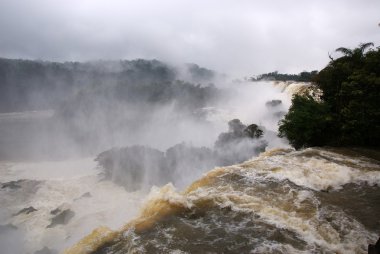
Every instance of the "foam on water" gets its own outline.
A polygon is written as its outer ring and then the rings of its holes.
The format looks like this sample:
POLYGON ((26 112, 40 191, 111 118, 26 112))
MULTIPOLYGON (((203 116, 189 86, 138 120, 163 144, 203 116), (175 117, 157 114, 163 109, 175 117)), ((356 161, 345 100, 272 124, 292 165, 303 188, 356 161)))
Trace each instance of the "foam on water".
POLYGON ((45 246, 60 251, 73 244, 93 230, 94 225, 103 225, 115 229, 120 227, 125 219, 136 216, 141 200, 145 193, 139 192, 128 193, 121 187, 109 181, 103 181, 93 159, 88 158, 79 160, 20 163, 0 163, 0 182, 4 183, 23 179, 23 183, 34 182, 38 185, 34 189, 34 193, 24 193, 29 190, 24 188, 11 189, 3 188, 1 194, 2 208, 0 214, 5 214, 1 218, 0 224, 11 224, 17 227, 22 232, 27 250, 31 253, 45 246), (54 216, 50 213, 58 208, 62 211, 68 209, 76 214, 65 224, 60 224, 53 227, 49 227, 54 216), (18 211, 31 206, 38 210, 27 214, 23 213, 16 215, 18 211))
MULTIPOLYGON (((369 159, 349 157, 322 149, 307 149, 300 152, 282 149, 270 151, 251 161, 238 165, 222 168, 216 168, 190 186, 182 193, 177 193, 172 185, 167 185, 160 189, 153 189, 139 216, 117 231, 112 231, 117 237, 100 238, 105 241, 99 241, 99 236, 96 232, 65 252, 68 253, 98 253, 135 252, 153 252, 158 250, 196 252, 198 245, 216 252, 222 247, 236 252, 248 247, 254 253, 266 253, 270 251, 281 253, 366 253, 367 243, 376 241, 377 235, 360 222, 360 218, 347 214, 345 209, 333 200, 329 203, 320 197, 320 191, 339 189, 348 184, 359 184, 358 188, 365 190, 366 186, 380 184, 380 166, 369 159), (183 227, 190 227, 186 232, 180 229, 183 227), (196 238, 204 234, 209 237, 196 238), (249 239, 242 240, 248 233, 249 239), (194 231, 199 233, 187 234, 194 231), (223 247, 223 240, 227 245, 223 247), (194 240, 197 244, 191 244, 194 240), (223 239, 221 243, 218 239, 223 239)), ((372 200, 367 200, 367 205, 371 205, 372 200)))
POLYGON ((326 190, 330 188, 337 189, 348 183, 358 183, 365 182, 371 185, 380 184, 380 164, 374 164, 372 160, 364 158, 352 158, 336 153, 321 149, 309 148, 299 152, 284 149, 280 150, 272 150, 262 154, 261 156, 254 160, 244 163, 243 167, 256 169, 247 171, 247 177, 251 176, 254 180, 259 174, 261 177, 274 178, 281 181, 287 179, 298 185, 316 190, 326 190))

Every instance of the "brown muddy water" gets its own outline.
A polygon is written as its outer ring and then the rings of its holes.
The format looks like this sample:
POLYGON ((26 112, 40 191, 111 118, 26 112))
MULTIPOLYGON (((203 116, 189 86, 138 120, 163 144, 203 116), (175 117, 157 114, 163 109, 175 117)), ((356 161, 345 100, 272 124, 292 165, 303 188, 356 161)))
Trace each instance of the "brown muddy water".
POLYGON ((276 149, 262 154, 257 158, 239 165, 214 169, 190 186, 183 192, 177 192, 171 184, 161 188, 153 189, 139 217, 129 222, 118 231, 112 231, 101 226, 65 252, 67 253, 91 253, 95 254, 116 253, 367 253, 367 244, 376 242, 380 234, 380 162, 357 154, 347 155, 347 152, 328 149, 307 149, 300 151, 276 149))

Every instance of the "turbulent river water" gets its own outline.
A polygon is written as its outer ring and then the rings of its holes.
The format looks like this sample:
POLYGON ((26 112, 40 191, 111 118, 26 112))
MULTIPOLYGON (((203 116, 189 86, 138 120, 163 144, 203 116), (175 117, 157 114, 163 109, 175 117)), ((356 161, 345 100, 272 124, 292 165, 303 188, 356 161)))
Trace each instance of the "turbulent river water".
MULTIPOLYGON (((287 149, 288 145, 270 135, 263 138, 272 138, 265 152, 243 163, 226 167, 219 167, 200 172, 182 172, 183 184, 188 187, 179 190, 171 183, 162 186, 129 191, 104 176, 104 170, 94 161, 95 155, 81 153, 81 149, 66 149, 73 146, 72 141, 59 134, 61 122, 48 129, 53 111, 0 114, 0 254, 54 254, 63 252, 67 254, 146 253, 361 253, 367 253, 367 244, 376 242, 380 234, 380 164, 378 152, 353 149, 310 148, 298 151, 287 149)), ((238 97, 238 101, 225 106, 230 114, 215 114, 207 121, 224 124, 233 117, 237 117, 245 123, 259 123, 275 134, 278 120, 290 104, 290 95, 307 89, 308 84, 290 84, 278 83, 269 92, 267 83, 254 88, 262 93, 254 93, 245 86, 238 97), (282 100, 282 106, 268 108, 265 103, 274 99, 282 100)))
POLYGON ((152 190, 138 218, 131 221, 116 231, 103 227, 97 229, 78 243, 66 251, 66 253, 366 253, 368 244, 376 241, 380 231, 380 165, 378 161, 367 158, 348 150, 334 150, 313 148, 300 151, 276 149, 263 153, 259 157, 239 165, 213 169, 182 192, 176 192, 171 184, 152 190))

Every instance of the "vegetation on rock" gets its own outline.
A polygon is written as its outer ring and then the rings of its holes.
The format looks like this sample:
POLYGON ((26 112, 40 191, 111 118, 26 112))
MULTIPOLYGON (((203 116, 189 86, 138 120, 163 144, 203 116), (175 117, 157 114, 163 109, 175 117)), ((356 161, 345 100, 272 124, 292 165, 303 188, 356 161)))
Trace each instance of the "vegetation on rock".
POLYGON ((280 81, 286 81, 307 82, 312 82, 318 73, 319 72, 315 70, 310 72, 304 71, 298 74, 288 74, 278 73, 278 71, 271 72, 269 73, 261 74, 255 77, 251 77, 250 80, 253 81, 269 80, 280 81))
POLYGON ((317 101, 311 97, 304 97, 297 95, 293 96, 292 105, 288 113, 280 123, 279 134, 282 137, 287 137, 291 145, 298 149, 303 147, 328 145, 333 146, 356 146, 377 147, 380 143, 380 47, 373 49, 373 43, 365 43, 354 49, 340 48, 336 49, 344 55, 336 59, 331 59, 330 63, 322 70, 318 74, 315 78, 316 84, 322 91, 321 101, 317 101))

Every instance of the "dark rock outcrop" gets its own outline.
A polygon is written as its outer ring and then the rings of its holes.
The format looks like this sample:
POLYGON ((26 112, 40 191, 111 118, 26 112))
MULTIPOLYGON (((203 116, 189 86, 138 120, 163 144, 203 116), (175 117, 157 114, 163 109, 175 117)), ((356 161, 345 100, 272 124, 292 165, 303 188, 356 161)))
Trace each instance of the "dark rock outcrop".
POLYGON ((61 213, 61 209, 59 208, 57 208, 55 209, 51 211, 50 210, 50 214, 55 215, 59 213, 60 211, 61 213))
POLYGON ((242 162, 265 150, 267 143, 261 139, 263 132, 262 128, 255 124, 247 126, 242 123, 239 119, 234 119, 228 123, 229 127, 229 131, 225 133, 221 133, 215 143, 214 150, 204 147, 195 147, 183 143, 172 146, 164 153, 158 150, 152 148, 141 146, 135 146, 120 148, 114 148, 103 152, 95 159, 104 170, 106 179, 109 179, 131 191, 138 190, 144 188, 149 188, 153 185, 161 185, 171 182, 175 184, 179 183, 183 183, 184 172, 195 173, 203 172, 216 166, 224 166, 242 162))
POLYGON ((234 119, 228 122, 229 127, 229 131, 220 134, 216 142, 215 143, 215 147, 221 147, 231 143, 238 142, 239 142, 243 139, 247 138, 252 139, 256 138, 257 139, 263 136, 263 131, 258 125, 254 124, 252 124, 248 126, 244 125, 239 119, 234 119))
POLYGON ((268 107, 274 107, 278 106, 282 104, 282 101, 280 100, 273 100, 266 102, 265 106, 266 105, 268 107))
POLYGON ((38 210, 33 207, 33 206, 29 206, 31 207, 24 208, 20 210, 20 211, 13 215, 16 216, 22 214, 28 214, 36 211, 38 210))
POLYGON ((154 185, 161 185, 170 182, 178 182, 176 178, 179 171, 190 171, 196 169, 206 169, 211 167, 215 164, 212 150, 204 147, 198 148, 181 143, 170 148, 164 153, 158 150, 152 148, 141 146, 136 146, 121 148, 114 148, 99 154, 96 160, 105 170, 105 177, 125 187, 128 191, 133 191, 154 185))
POLYGON ((380 254, 380 238, 379 238, 375 245, 371 244, 368 245, 368 254, 380 254))
POLYGON ((57 214, 51 219, 51 223, 47 226, 47 228, 51 228, 56 226, 57 225, 64 225, 66 224, 74 217, 75 213, 69 209, 66 209, 62 211, 59 209, 60 210, 54 209, 56 210, 51 211, 51 214, 57 214))
POLYGON ((2 184, 2 189, 8 188, 9 189, 17 189, 21 188, 21 183, 25 180, 16 180, 18 181, 13 181, 7 182, 2 184))
POLYGON ((106 178, 111 179, 116 183, 126 187, 129 191, 140 190, 145 181, 150 185, 163 183, 159 180, 163 178, 170 179, 171 171, 167 166, 167 164, 164 153, 158 150, 152 148, 141 146, 130 146, 132 147, 116 148, 103 152, 95 159, 105 170, 106 178))
POLYGON ((252 124, 248 126, 244 125, 239 119, 235 119, 228 122, 229 127, 229 131, 224 133, 220 134, 214 146, 215 155, 217 159, 217 165, 224 166, 230 165, 242 162, 249 159, 254 156, 265 150, 265 148, 267 145, 266 141, 261 139, 264 133, 263 128, 255 124, 252 124))

